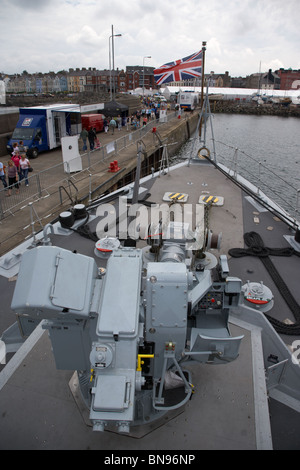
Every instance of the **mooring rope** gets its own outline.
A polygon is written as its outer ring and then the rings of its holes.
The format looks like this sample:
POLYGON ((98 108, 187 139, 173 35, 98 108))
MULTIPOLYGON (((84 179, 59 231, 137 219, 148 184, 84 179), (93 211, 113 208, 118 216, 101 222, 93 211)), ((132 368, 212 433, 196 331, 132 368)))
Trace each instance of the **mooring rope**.
POLYGON ((300 256, 298 252, 291 247, 283 248, 273 248, 265 247, 262 239, 258 233, 254 232, 249 232, 244 235, 245 244, 250 248, 240 249, 242 248, 233 248, 228 251, 229 255, 235 258, 246 256, 254 256, 259 257, 282 295, 282 296, 295 317, 295 323, 291 324, 287 324, 275 319, 269 315, 264 314, 278 333, 289 335, 300 335, 300 307, 288 287, 271 260, 268 256, 291 256, 293 255, 300 256))

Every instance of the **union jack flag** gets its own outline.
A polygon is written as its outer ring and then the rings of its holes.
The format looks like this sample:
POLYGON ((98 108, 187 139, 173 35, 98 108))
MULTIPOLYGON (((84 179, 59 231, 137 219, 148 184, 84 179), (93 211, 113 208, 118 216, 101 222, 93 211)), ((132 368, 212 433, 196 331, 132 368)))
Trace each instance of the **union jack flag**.
POLYGON ((182 59, 167 63, 163 65, 159 68, 154 70, 154 77, 158 86, 162 84, 175 81, 185 80, 193 78, 200 77, 202 72, 202 51, 200 51, 182 59))

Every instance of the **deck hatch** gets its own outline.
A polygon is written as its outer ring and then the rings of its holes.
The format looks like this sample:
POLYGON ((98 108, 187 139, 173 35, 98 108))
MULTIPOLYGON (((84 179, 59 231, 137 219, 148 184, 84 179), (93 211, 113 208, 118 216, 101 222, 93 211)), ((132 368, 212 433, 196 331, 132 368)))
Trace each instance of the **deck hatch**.
POLYGON ((85 281, 88 277, 90 264, 88 258, 80 257, 80 259, 72 253, 67 251, 63 251, 56 256, 56 269, 54 283, 51 289, 50 296, 52 304, 59 307, 77 310, 83 310, 85 303, 86 289, 86 285, 85 281))

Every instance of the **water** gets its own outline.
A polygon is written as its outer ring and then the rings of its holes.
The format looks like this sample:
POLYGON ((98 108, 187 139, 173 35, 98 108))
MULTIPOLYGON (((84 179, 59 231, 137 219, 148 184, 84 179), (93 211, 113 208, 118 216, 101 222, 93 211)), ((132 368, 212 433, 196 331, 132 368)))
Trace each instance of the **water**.
MULTIPOLYGON (((259 187, 271 198, 280 205, 292 215, 297 215, 297 203, 300 211, 300 119, 291 117, 265 116, 218 114, 213 114, 212 119, 213 131, 215 142, 217 161, 223 163, 228 167, 234 169, 233 161, 237 148, 237 170, 240 174, 259 187), (297 192, 299 195, 297 200, 297 192)), ((189 156, 193 148, 193 144, 190 140, 181 150, 177 157, 181 158, 189 156)), ((208 120, 206 143, 212 154, 213 149, 211 127, 208 120)), ((198 143, 194 147, 195 155, 199 148, 198 143)))

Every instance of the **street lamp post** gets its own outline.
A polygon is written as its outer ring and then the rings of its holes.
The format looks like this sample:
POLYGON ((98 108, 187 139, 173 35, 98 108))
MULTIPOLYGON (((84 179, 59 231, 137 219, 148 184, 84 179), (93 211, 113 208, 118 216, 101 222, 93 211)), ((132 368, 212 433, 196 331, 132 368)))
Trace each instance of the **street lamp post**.
MULTIPOLYGON (((113 35, 109 36, 109 61, 110 79, 110 99, 112 102, 112 96, 113 98, 112 91, 112 79, 111 60, 111 47, 110 45, 111 41, 111 37, 112 39, 112 47, 113 65, 113 73, 114 71, 114 37, 119 37, 123 35, 121 34, 114 34, 113 31, 113 24, 112 27, 112 34, 113 35)), ((115 80, 114 81, 115 83, 115 80)))
POLYGON ((145 70, 144 62, 146 58, 151 58, 151 56, 144 56, 143 58, 143 100, 144 98, 144 78, 145 74, 144 72, 145 72, 144 68, 145 70))

